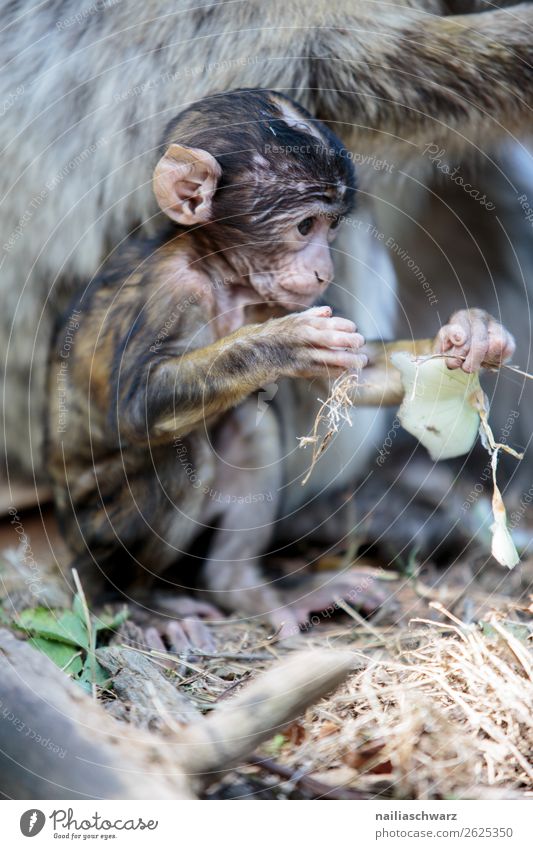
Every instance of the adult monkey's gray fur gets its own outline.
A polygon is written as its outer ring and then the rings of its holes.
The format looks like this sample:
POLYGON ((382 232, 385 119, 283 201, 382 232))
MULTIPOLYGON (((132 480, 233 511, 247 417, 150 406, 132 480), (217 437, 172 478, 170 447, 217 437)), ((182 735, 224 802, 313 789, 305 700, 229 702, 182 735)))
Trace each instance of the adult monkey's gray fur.
MULTIPOLYGON (((1 274, 0 357, 8 375, 3 398, 9 476, 42 472, 44 381, 51 325, 73 291, 85 285, 105 255, 135 226, 157 227, 149 179, 167 121, 185 105, 206 93, 241 86, 277 88, 292 95, 321 119, 329 120, 354 151, 364 185, 385 201, 379 238, 368 233, 366 223, 376 214, 362 191, 359 229, 346 224, 344 250, 339 250, 339 297, 368 337, 391 336, 396 310, 393 270, 383 244, 406 223, 402 212, 391 212, 390 199, 403 207, 415 184, 407 178, 400 193, 392 194, 404 162, 433 169, 426 151, 429 144, 443 148, 448 159, 480 150, 489 154, 499 142, 529 130, 533 92, 533 5, 525 3, 501 11, 484 2, 447 3, 436 0, 381 2, 341 0, 333 4, 314 0, 238 0, 200 5, 187 2, 106 0, 83 6, 73 0, 52 0, 36 5, 30 0, 5 4, 1 36, 4 90, 0 103, 3 162, 1 173, 1 274), (385 280, 371 280, 376 268, 385 280), (376 179, 365 184, 365 170, 376 179)), ((498 289, 499 306, 518 305, 505 319, 520 342, 529 341, 527 301, 518 270, 511 279, 504 268, 498 282, 509 286, 509 296, 498 289)), ((452 305, 493 306, 494 294, 489 278, 462 281, 464 301, 452 305)), ((440 321, 416 280, 408 283, 418 295, 416 313, 408 316, 414 333, 440 321)), ((443 285, 432 279, 441 318, 449 314, 443 285)), ((515 189, 493 171, 513 203, 515 189)), ((524 228, 522 209, 513 223, 524 228)), ((480 218, 490 214, 476 205, 480 218)), ((483 190, 490 196, 491 177, 483 190)), ((523 353, 517 359, 527 368, 523 353)))

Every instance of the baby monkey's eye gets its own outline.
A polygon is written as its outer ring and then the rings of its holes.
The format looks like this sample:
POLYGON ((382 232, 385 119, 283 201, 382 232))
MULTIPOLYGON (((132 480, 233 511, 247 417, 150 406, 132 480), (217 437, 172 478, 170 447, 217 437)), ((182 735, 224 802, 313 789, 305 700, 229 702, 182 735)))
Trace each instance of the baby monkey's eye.
POLYGON ((304 236, 309 234, 313 226, 315 221, 315 217, 309 217, 304 219, 297 225, 299 233, 304 236))
POLYGON ((330 229, 333 230, 337 228, 339 226, 340 222, 340 216, 335 216, 330 219, 330 229))

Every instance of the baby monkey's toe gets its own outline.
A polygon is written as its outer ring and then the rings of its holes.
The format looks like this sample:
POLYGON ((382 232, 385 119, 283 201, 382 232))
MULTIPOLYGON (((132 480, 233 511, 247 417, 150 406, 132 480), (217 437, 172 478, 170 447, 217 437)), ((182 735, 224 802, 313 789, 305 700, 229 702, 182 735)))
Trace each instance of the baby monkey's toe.
POLYGON ((159 652, 174 653, 181 656, 186 655, 191 659, 195 656, 195 652, 212 654, 217 647, 210 630, 201 619, 191 617, 180 620, 170 619, 156 626, 150 626, 145 631, 145 637, 149 648, 159 652))

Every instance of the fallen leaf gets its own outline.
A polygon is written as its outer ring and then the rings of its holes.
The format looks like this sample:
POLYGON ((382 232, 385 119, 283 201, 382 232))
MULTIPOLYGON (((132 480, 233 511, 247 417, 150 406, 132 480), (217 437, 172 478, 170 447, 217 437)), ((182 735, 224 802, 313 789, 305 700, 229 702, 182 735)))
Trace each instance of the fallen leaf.
POLYGON ((325 720, 321 725, 318 734, 318 738, 320 739, 331 735, 340 731, 340 726, 339 724, 329 720, 325 720))

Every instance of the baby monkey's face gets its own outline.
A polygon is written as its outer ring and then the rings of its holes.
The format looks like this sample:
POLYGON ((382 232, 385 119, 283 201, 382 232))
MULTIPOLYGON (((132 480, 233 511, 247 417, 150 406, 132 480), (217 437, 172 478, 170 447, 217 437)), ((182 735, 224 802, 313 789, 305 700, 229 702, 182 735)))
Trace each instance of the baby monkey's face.
POLYGON ((188 140, 188 144, 172 143, 156 166, 153 180, 154 192, 159 205, 172 220, 190 229, 187 237, 197 265, 202 262, 214 276, 229 281, 237 288, 247 288, 251 301, 281 307, 289 311, 306 309, 319 299, 333 279, 332 245, 340 220, 352 209, 355 193, 355 173, 348 154, 337 137, 295 104, 274 92, 232 92, 198 104, 178 117, 174 129, 188 140))

